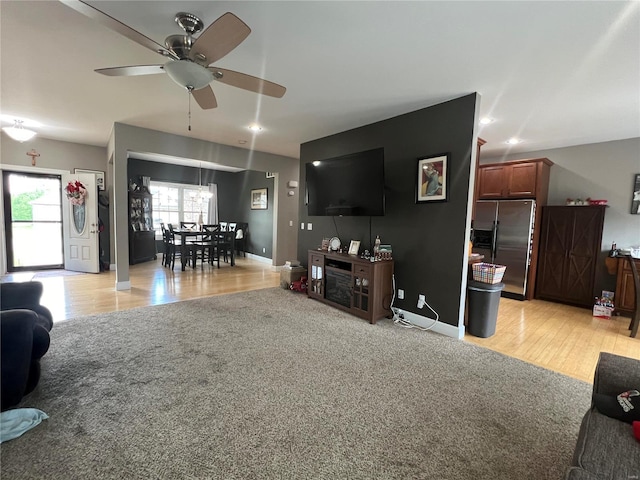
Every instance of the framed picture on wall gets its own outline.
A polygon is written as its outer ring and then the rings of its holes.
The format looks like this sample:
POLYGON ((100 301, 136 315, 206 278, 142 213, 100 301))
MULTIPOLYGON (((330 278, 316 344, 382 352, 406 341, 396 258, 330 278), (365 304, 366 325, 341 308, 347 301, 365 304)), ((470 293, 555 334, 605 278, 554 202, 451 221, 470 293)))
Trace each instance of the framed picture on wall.
POLYGON ((105 190, 105 172, 102 171, 90 170, 75 168, 73 173, 81 173, 96 174, 96 183, 98 187, 99 190, 105 190))
POLYGON ((266 210, 268 206, 268 201, 267 194, 268 188, 263 188, 261 189, 255 189, 251 190, 251 210, 266 210))
POLYGON ((440 154, 433 156, 419 158, 417 162, 417 175, 416 198, 416 203, 421 203, 435 201, 446 201, 448 193, 448 167, 449 153, 445 154, 440 154))
POLYGON ((635 177, 632 195, 631 214, 640 214, 640 174, 636 174, 635 177))

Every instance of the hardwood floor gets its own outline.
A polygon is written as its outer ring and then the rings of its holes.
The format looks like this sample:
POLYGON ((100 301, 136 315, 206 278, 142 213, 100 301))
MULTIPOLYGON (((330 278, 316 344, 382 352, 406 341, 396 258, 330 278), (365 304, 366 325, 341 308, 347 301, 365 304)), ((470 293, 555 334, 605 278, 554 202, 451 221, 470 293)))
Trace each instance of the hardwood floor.
MULTIPOLYGON (((239 257, 234 268, 222 263, 220 269, 207 266, 182 272, 178 267, 173 271, 162 267, 160 260, 130 266, 131 291, 115 291, 115 271, 98 274, 77 274, 70 272, 17 273, 3 276, 3 281, 25 281, 33 278, 44 283, 43 304, 50 308, 56 322, 83 315, 122 310, 143 306, 162 304, 197 298, 279 286, 280 274, 271 270, 271 265, 239 257)), ((640 359, 640 338, 629 338, 629 318, 615 317, 609 320, 593 318, 590 310, 537 300, 523 302, 501 298, 496 333, 490 338, 478 338, 467 334, 463 340, 590 383, 600 350, 640 359)))
POLYGON ((480 338, 466 334, 464 340, 551 370, 591 383, 600 351, 605 351, 624 356, 640 359, 640 337, 630 338, 628 327, 631 319, 624 317, 613 317, 609 319, 594 318, 590 310, 541 300, 521 301, 501 297, 495 335, 488 338, 480 338))

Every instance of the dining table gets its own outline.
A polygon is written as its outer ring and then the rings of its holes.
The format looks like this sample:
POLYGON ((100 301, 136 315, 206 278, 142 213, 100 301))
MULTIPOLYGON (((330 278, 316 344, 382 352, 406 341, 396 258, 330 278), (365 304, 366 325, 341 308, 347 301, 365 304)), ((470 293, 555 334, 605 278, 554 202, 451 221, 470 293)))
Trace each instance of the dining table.
MULTIPOLYGON (((185 272, 188 262, 188 239, 193 238, 197 241, 205 235, 209 235, 209 233, 198 229, 175 229, 173 232, 180 237, 181 261, 181 270, 185 272)), ((217 242, 219 246, 227 249, 230 253, 230 265, 235 267, 235 232, 230 231, 224 232, 220 231, 214 233, 217 242)))

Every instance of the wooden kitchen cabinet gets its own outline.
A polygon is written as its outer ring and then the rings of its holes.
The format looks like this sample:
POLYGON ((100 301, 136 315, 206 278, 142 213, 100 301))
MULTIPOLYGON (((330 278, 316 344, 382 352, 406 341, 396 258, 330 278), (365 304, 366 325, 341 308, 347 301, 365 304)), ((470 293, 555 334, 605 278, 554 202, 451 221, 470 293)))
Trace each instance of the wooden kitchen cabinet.
POLYGON ((478 199, 538 198, 547 197, 550 167, 554 164, 546 158, 539 158, 492 164, 480 165, 478 172, 478 199))
POLYGON ((542 208, 542 216, 536 289, 536 298, 581 306, 591 308, 596 295, 594 291, 595 277, 601 246, 603 226, 606 206, 547 206, 542 208))
MULTIPOLYGON (((528 285, 525 296, 527 300, 533 300, 537 274, 539 233, 540 229, 540 208, 547 203, 550 170, 553 162, 546 158, 536 158, 479 165, 476 172, 476 181, 474 193, 475 200, 526 199, 536 200, 536 210, 531 245, 530 264, 528 270, 528 285)), ((475 220, 476 201, 471 216, 475 220)))
MULTIPOLYGON (((614 298, 615 312, 627 316, 632 316, 635 309, 635 290, 632 270, 628 258, 622 257, 618 257, 616 289, 614 298)), ((636 265, 638 270, 640 270, 640 259, 633 259, 636 265)))

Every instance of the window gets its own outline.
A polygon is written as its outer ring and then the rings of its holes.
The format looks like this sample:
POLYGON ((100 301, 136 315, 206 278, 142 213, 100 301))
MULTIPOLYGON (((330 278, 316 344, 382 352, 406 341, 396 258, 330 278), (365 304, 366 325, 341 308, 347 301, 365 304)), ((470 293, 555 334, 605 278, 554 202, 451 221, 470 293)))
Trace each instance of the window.
POLYGON ((150 181, 150 190, 153 200, 153 213, 154 217, 153 222, 156 232, 156 239, 162 239, 160 223, 167 225, 171 222, 177 229, 181 221, 192 222, 198 222, 201 214, 203 223, 207 223, 208 216, 209 202, 207 198, 202 198, 200 194, 201 190, 206 192, 206 187, 200 187, 191 185, 153 181, 150 181))

